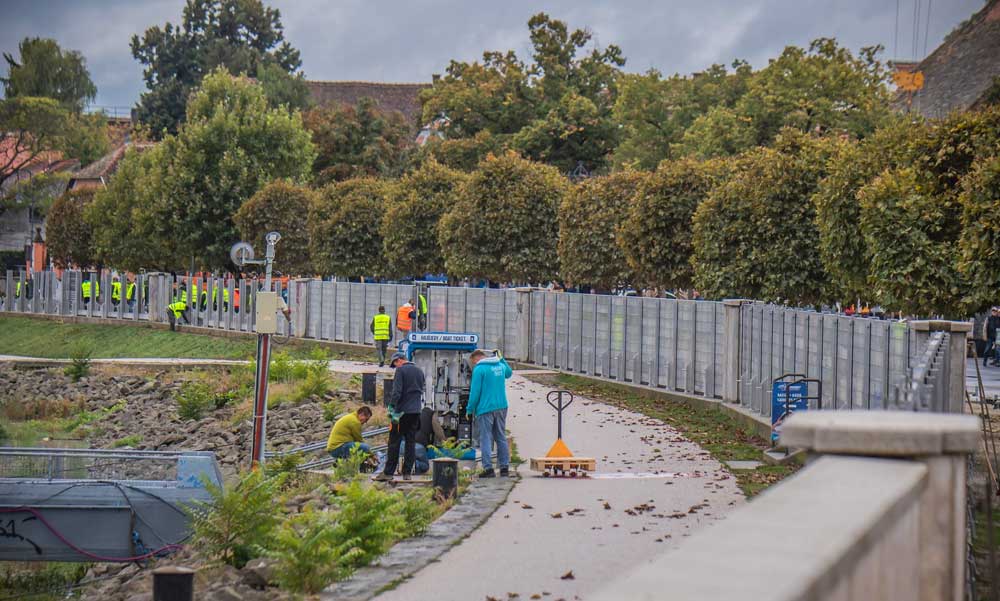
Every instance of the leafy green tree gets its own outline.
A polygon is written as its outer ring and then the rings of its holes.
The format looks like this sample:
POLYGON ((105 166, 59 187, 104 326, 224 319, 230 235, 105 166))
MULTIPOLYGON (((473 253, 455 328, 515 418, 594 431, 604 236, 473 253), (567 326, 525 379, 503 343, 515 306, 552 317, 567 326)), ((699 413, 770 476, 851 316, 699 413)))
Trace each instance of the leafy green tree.
POLYGON ((103 114, 95 114, 87 115, 81 114, 79 115, 71 115, 68 120, 63 148, 67 157, 80 160, 82 166, 88 165, 106 155, 110 150, 107 119, 103 114))
POLYGON ((973 311, 982 310, 997 303, 997 292, 1000 288, 1000 155, 975 162, 973 168, 963 180, 962 192, 959 198, 962 210, 962 231, 959 244, 960 256, 959 268, 968 284, 969 292, 966 296, 966 304, 973 311))
POLYGON ((559 209, 559 227, 558 252, 562 278, 571 285, 590 285, 608 289, 632 282, 634 277, 620 249, 621 225, 628 215, 631 198, 647 177, 645 173, 633 171, 621 171, 609 175, 588 178, 570 187, 561 201, 559 209))
POLYGON ((283 180, 275 180, 265 186, 243 203, 232 218, 244 240, 249 241, 257 249, 266 248, 265 235, 271 231, 278 231, 281 235, 281 255, 278 264, 284 273, 306 275, 314 272, 309 255, 308 215, 317 193, 306 187, 296 185, 283 180))
POLYGON ((482 130, 471 137, 462 138, 442 139, 432 137, 416 153, 413 160, 414 166, 418 166, 428 160, 432 159, 445 166, 470 173, 490 154, 500 154, 509 144, 510 135, 495 135, 486 130, 482 130))
POLYGON ((389 273, 396 276, 420 276, 427 273, 441 273, 445 271, 444 259, 441 253, 436 234, 439 221, 455 201, 458 189, 468 177, 463 173, 441 165, 431 158, 389 187, 384 207, 381 230, 384 249, 383 254, 387 262, 389 273))
POLYGON ((815 210, 810 198, 824 173, 824 166, 837 141, 815 137, 787 128, 776 138, 774 147, 757 147, 737 157, 728 178, 712 189, 696 210, 693 219, 693 264, 695 286, 708 297, 739 297, 809 303, 825 300, 828 277, 816 251, 819 235, 815 223, 815 210))
POLYGON ((820 236, 818 249, 825 269, 829 273, 840 300, 849 300, 869 296, 868 278, 871 256, 861 231, 861 209, 857 195, 859 190, 888 168, 895 168, 913 164, 928 145, 929 127, 921 120, 909 115, 895 117, 869 137, 859 141, 852 141, 839 146, 827 165, 828 175, 820 182, 812 199, 816 207, 817 225, 820 236))
POLYGON ((366 176, 398 176, 402 170, 408 150, 412 145, 413 131, 403 115, 397 111, 383 112, 371 98, 362 98, 356 106, 344 105, 332 107, 319 107, 304 113, 303 122, 310 132, 318 153, 313 168, 316 174, 316 183, 321 184, 366 176))
MULTIPOLYGON (((204 268, 227 267, 229 247, 240 238, 232 218, 243 203, 275 178, 304 183, 316 153, 298 114, 270 108, 260 86, 245 78, 234 78, 221 68, 204 79, 201 87, 190 99, 186 122, 177 136, 167 136, 159 145, 119 167, 105 194, 99 194, 95 204, 117 220, 104 229, 110 236, 100 235, 99 251, 113 265, 125 268, 147 261, 161 268, 189 266, 191 261, 204 268), (124 238, 135 238, 135 243, 123 244, 124 238), (119 230, 119 225, 128 224, 129 229, 119 230)), ((93 219, 102 219, 96 211, 93 219)))
POLYGON ((613 45, 586 53, 582 50, 592 41, 592 34, 584 30, 570 31, 565 23, 540 12, 528 21, 533 50, 533 64, 525 64, 513 51, 484 53, 483 61, 470 63, 452 61, 445 76, 421 94, 424 122, 429 122, 443 114, 451 121, 445 133, 448 139, 469 138, 485 130, 505 143, 508 139, 529 156, 539 158, 565 169, 581 161, 592 171, 603 168, 616 136, 616 129, 611 120, 611 110, 616 97, 619 69, 625 62, 620 49, 613 45), (572 152, 582 152, 581 156, 573 156, 572 152))
POLYGON ((96 97, 97 89, 92 81, 83 56, 78 51, 63 51, 55 40, 39 38, 24 38, 19 45, 19 59, 15 59, 11 54, 4 52, 3 56, 8 66, 8 74, 6 78, 0 77, 6 98, 25 97, 41 97, 52 98, 73 112, 78 113, 82 111, 85 105, 96 97))
POLYGON ((165 141, 152 148, 141 152, 134 148, 127 150, 106 188, 100 189, 86 211, 85 218, 92 228, 95 254, 99 263, 135 272, 141 269, 170 271, 189 267, 191 252, 172 236, 170 217, 164 201, 172 194, 171 159, 177 151, 177 140, 169 136, 165 141))
POLYGON ((736 155, 756 145, 755 138, 756 134, 750 118, 739 115, 728 107, 718 106, 711 109, 694 120, 692 124, 686 129, 678 142, 670 147, 672 155, 682 157, 691 157, 703 160, 718 157, 724 157, 736 155))
POLYGON ((655 172, 640 180, 634 188, 634 197, 619 228, 618 243, 638 285, 668 289, 687 289, 692 286, 693 270, 691 265, 692 245, 692 219, 698 206, 724 175, 725 164, 719 160, 704 162, 688 159, 662 162, 655 172))
POLYGON ((69 191, 62 195, 53 203, 46 220, 47 253, 58 267, 65 268, 72 266, 88 267, 95 264, 95 257, 93 241, 93 230, 84 217, 85 211, 93 198, 93 191, 69 191))
POLYGON ((262 87, 269 104, 273 108, 284 106, 291 110, 301 110, 310 107, 310 91, 305 79, 304 74, 300 72, 291 74, 278 64, 265 62, 257 66, 256 78, 262 87))
POLYGON ((382 221, 384 199, 388 195, 390 184, 385 181, 367 177, 353 179, 328 185, 320 191, 320 197, 312 206, 309 217, 310 253, 314 267, 319 272, 349 277, 380 276, 387 270, 383 256, 382 221))
POLYGON ((499 157, 489 156, 462 186, 450 210, 439 222, 438 236, 449 274, 458 277, 484 277, 495 281, 512 282, 546 281, 555 278, 559 272, 557 248, 558 226, 557 216, 558 206, 569 185, 566 179, 553 167, 529 161, 509 152, 499 157))
POLYGON ((889 115, 888 68, 877 59, 881 46, 862 48, 858 58, 831 38, 819 38, 811 43, 808 49, 789 46, 765 68, 753 75, 746 92, 735 105, 736 115, 750 118, 755 128, 757 144, 770 144, 782 127, 793 127, 802 131, 829 130, 844 132, 856 137, 862 137, 874 131, 889 115))
POLYGON ((304 182, 309 176, 309 168, 315 157, 315 152, 300 116, 281 109, 270 109, 260 86, 245 78, 233 78, 221 68, 203 80, 201 88, 190 98, 186 122, 171 148, 169 196, 159 199, 159 206, 165 208, 164 217, 170 224, 170 236, 181 243, 201 266, 220 267, 228 264, 228 250, 239 237, 231 217, 242 204, 271 180, 287 178, 294 182, 304 182))
MULTIPOLYGON (((183 12, 182 23, 178 26, 168 23, 163 27, 155 26, 146 30, 142 37, 133 36, 130 44, 133 57, 144 65, 144 79, 149 91, 143 94, 137 108, 138 121, 149 126, 154 135, 159 136, 164 132, 175 134, 184 118, 188 96, 201 82, 203 77, 222 66, 231 73, 259 74, 271 86, 276 76, 274 71, 259 72, 260 67, 274 65, 293 75, 301 66, 300 54, 285 41, 279 11, 265 6, 260 0, 187 0, 183 12)), ((288 96, 283 91, 277 103, 288 102, 288 96)))
POLYGON ((953 197, 936 195, 928 174, 907 167, 887 170, 857 192, 862 210, 860 223, 871 257, 869 275, 870 293, 884 307, 914 315, 943 314, 949 316, 961 315, 961 299, 965 285, 958 269, 959 247, 957 243, 961 233, 958 204, 953 197))
POLYGON ((525 157, 552 165, 564 172, 571 172, 579 162, 589 169, 595 169, 603 166, 606 158, 617 144, 617 126, 608 118, 602 117, 600 109, 589 99, 569 91, 560 100, 545 116, 532 122, 512 137, 511 146, 525 157))
POLYGON ((15 97, 0 100, 0 146, 4 151, 0 156, 0 189, 4 188, 5 181, 18 176, 18 171, 44 157, 46 153, 60 151, 66 147, 66 134, 71 115, 55 99, 35 97, 15 97))
MULTIPOLYGON (((728 72, 723 65, 715 64, 704 71, 687 77, 676 75, 664 79, 656 69, 643 74, 624 74, 619 79, 619 94, 613 109, 614 121, 622 126, 622 142, 614 151, 613 162, 617 167, 630 166, 639 169, 654 170, 662 160, 675 156, 673 146, 681 142, 682 137, 694 121, 711 110, 730 109, 745 92, 752 70, 748 63, 735 60, 732 72, 728 72)), ((706 154, 687 152, 698 157, 706 154)), ((717 116, 712 122, 720 121, 717 116)))

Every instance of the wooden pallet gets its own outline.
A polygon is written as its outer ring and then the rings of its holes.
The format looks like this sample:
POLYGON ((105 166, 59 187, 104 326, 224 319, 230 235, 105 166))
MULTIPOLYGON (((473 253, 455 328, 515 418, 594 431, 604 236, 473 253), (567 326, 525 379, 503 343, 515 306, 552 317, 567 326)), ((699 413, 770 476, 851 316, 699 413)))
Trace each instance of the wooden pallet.
POLYGON ((596 471, 596 459, 592 458, 578 457, 566 457, 562 458, 548 457, 530 458, 530 468, 534 471, 542 472, 544 476, 555 475, 562 475, 567 474, 571 476, 584 475, 585 471, 596 471))

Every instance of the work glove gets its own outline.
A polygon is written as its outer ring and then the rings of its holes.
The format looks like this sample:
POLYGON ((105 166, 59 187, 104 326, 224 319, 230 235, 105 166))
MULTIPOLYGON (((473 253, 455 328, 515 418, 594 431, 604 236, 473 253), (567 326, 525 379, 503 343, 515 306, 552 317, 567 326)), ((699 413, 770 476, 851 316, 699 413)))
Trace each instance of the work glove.
POLYGON ((394 407, 389 406, 387 410, 391 423, 398 424, 403 413, 401 412, 397 412, 394 407))

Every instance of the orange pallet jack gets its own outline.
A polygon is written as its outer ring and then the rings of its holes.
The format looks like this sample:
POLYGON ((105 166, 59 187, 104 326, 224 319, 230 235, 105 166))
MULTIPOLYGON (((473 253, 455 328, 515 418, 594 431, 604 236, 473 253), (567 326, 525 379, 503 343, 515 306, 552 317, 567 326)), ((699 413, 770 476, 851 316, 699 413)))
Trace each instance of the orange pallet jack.
POLYGON ((545 401, 557 411, 558 421, 557 439, 545 456, 530 459, 530 469, 541 472, 543 476, 568 476, 572 477, 586 476, 586 472, 596 470, 596 459, 592 458, 575 457, 562 439, 562 413, 574 400, 573 394, 565 390, 556 390, 548 393, 545 401), (568 401, 564 401, 568 396, 568 401))

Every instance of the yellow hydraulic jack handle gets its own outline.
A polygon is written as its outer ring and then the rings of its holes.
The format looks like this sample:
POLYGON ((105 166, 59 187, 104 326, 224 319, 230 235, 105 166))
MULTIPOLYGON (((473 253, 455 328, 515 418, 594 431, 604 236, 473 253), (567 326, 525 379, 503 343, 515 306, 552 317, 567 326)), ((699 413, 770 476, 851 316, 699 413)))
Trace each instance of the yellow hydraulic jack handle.
POLYGON ((530 459, 531 469, 542 472, 544 476, 557 475, 567 475, 574 477, 596 469, 596 459, 575 457, 562 438, 562 413, 574 400, 573 394, 565 390, 556 390, 548 393, 546 400, 557 412, 557 439, 544 457, 530 459))

